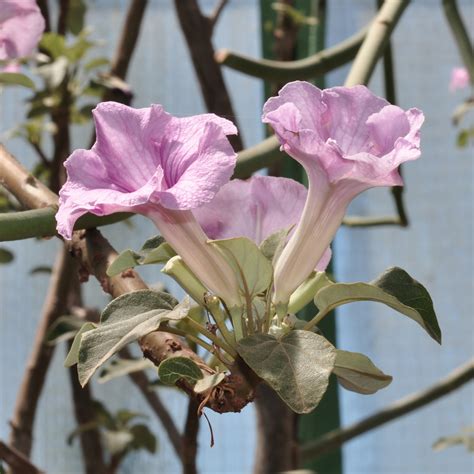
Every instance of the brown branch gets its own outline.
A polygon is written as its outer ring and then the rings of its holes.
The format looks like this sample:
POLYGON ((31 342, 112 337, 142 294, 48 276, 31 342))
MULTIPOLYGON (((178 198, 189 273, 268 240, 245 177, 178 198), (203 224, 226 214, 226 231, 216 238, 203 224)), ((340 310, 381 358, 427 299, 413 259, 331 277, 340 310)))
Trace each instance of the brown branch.
POLYGON ((209 23, 211 30, 211 34, 217 23, 224 9, 228 2, 228 0, 219 0, 215 8, 211 14, 208 18, 209 23))
POLYGON ((71 275, 75 274, 76 265, 64 245, 59 252, 54 267, 47 295, 33 345, 33 349, 29 359, 27 365, 17 398, 11 425, 10 445, 28 456, 31 452, 33 427, 38 403, 45 381, 47 372, 54 352, 54 346, 44 344, 48 329, 57 318, 66 312, 67 306, 67 295, 72 285, 71 275))
POLYGON ((0 459, 6 462, 9 466, 14 474, 42 474, 43 472, 36 467, 20 452, 15 449, 8 446, 4 442, 0 441, 0 459))
POLYGON ((66 34, 67 26, 67 20, 69 12, 70 2, 70 0, 59 0, 59 13, 57 25, 57 33, 64 36, 66 34))
POLYGON ((197 474, 196 458, 197 454, 198 446, 197 436, 199 431, 199 404, 196 399, 190 398, 188 402, 188 406, 186 419, 183 438, 182 439, 182 452, 183 474, 197 474))
POLYGON ((265 384, 261 384, 258 388, 255 400, 257 420, 257 443, 256 458, 254 464, 253 474, 264 474, 288 471, 297 468, 295 454, 296 454, 294 414, 279 397, 274 390, 270 388, 265 384), (268 439, 272 439, 272 443, 268 443, 268 439))
MULTIPOLYGON (((193 64, 206 106, 208 111, 231 120, 238 127, 237 121, 221 69, 214 59, 214 50, 211 39, 212 33, 208 18, 203 15, 196 0, 175 0, 175 6, 183 34, 187 43, 193 64)), ((236 151, 243 149, 242 138, 238 135, 228 138, 236 151)))
POLYGON ((48 0, 37 0, 37 3, 41 13, 45 21, 45 32, 47 32, 51 31, 49 9, 48 0))
POLYGON ((453 371, 448 376, 429 388, 406 397, 396 402, 377 413, 344 429, 333 430, 315 441, 307 443, 300 448, 301 461, 304 462, 311 460, 336 449, 346 442, 358 436, 407 414, 432 402, 450 393, 470 381, 474 379, 474 360, 470 360, 453 371))
MULTIPOLYGON (((137 44, 144 14, 149 0, 131 0, 122 29, 119 42, 112 63, 109 75, 118 77, 125 81, 127 74, 129 65, 137 44)), ((130 105, 133 95, 129 92, 124 92, 122 89, 107 89, 102 98, 102 101, 115 101, 126 105, 130 105)), ((95 130, 93 130, 90 145, 91 147, 95 141, 95 130)))
MULTIPOLYGON (((82 457, 86 474, 105 474, 105 469, 104 456, 100 434, 98 428, 93 428, 79 432, 79 436, 82 453, 82 457)), ((93 401, 92 388, 89 386, 82 388, 78 380, 76 369, 73 367, 68 370, 71 386, 72 397, 76 422, 78 426, 86 425, 96 420, 96 413, 93 401)), ((68 309, 73 307, 76 314, 83 305, 80 282, 74 273, 74 284, 70 290, 68 297, 68 309)), ((71 340, 68 345, 69 351, 72 345, 71 340)), ((72 310, 67 311, 72 314, 72 310)))
POLYGON ((40 160, 46 168, 50 169, 48 168, 52 165, 41 147, 37 142, 29 141, 29 143, 35 151, 37 154, 40 160))
POLYGON ((122 31, 121 36, 111 67, 110 74, 125 80, 131 59, 133 55, 139 36, 141 26, 148 0, 131 0, 122 31))

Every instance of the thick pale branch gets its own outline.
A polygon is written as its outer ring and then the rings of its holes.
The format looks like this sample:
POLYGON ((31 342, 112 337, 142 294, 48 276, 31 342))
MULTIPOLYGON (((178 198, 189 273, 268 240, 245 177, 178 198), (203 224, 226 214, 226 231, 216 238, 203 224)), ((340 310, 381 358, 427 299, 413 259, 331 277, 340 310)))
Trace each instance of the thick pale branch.
POLYGON ((226 66, 251 76, 267 80, 282 82, 286 82, 296 80, 311 79, 324 74, 344 65, 353 59, 357 53, 366 35, 367 29, 366 27, 349 38, 334 46, 301 60, 289 61, 279 61, 263 59, 259 60, 255 59, 226 50, 221 50, 216 53, 216 61, 226 66))
POLYGON ((409 0, 391 0, 385 1, 369 28, 367 35, 362 44, 356 56, 348 76, 345 82, 345 86, 353 86, 359 84, 368 84, 378 60, 382 55, 389 40, 391 34, 398 22, 403 12, 409 4, 409 0))
POLYGON ((474 361, 471 360, 458 368, 445 378, 439 381, 438 383, 427 389, 408 396, 391 405, 377 413, 363 420, 343 429, 331 431, 317 440, 303 445, 300 449, 301 462, 305 462, 311 460, 336 449, 346 442, 358 436, 409 413, 430 403, 450 393, 470 381, 474 379, 474 361))

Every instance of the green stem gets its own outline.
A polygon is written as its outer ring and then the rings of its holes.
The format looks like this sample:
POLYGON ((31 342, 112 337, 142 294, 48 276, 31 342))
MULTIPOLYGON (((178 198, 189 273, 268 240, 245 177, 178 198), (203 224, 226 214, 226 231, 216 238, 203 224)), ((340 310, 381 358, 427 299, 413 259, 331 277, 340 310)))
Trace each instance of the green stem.
POLYGON ((339 305, 333 305, 335 306, 330 306, 326 308, 322 311, 318 312, 315 317, 308 322, 303 328, 303 330, 305 330, 309 331, 313 329, 313 327, 317 326, 325 316, 326 316, 334 309, 339 305))
POLYGON ((459 11, 456 0, 444 0, 442 2, 446 18, 458 47, 460 55, 469 73, 471 84, 474 84, 474 50, 467 31, 464 24, 459 11))
POLYGON ((210 340, 217 346, 221 348, 235 359, 237 356, 237 352, 226 342, 218 337, 214 334, 208 330, 202 325, 193 319, 187 316, 186 321, 187 323, 204 336, 210 340))
POLYGON ((244 337, 244 335, 242 323, 242 307, 239 307, 235 306, 231 308, 230 307, 229 312, 230 318, 234 329, 235 337, 235 338, 237 342, 244 337))
POLYGON ((184 337, 200 346, 213 355, 215 352, 215 348, 201 339, 184 331, 174 327, 168 326, 164 326, 158 329, 158 331, 175 334, 184 337))
MULTIPOLYGON (((53 207, 47 207, 39 209, 24 211, 4 213, 0 213, 0 241, 8 241, 19 240, 37 237, 50 237, 56 235, 56 223, 55 216, 57 209, 53 207)), ((87 214, 79 219, 75 226, 75 230, 88 229, 111 224, 127 219, 133 215, 128 213, 119 213, 108 216, 101 217, 90 214, 87 214)))
POLYGON ((366 35, 367 29, 366 27, 352 36, 333 47, 327 49, 310 56, 304 59, 292 61, 279 61, 264 59, 257 60, 237 53, 226 50, 221 50, 216 53, 216 61, 230 68, 258 78, 275 82, 287 82, 295 80, 311 79, 331 71, 345 64, 354 58, 366 35))
POLYGON ((227 328, 226 321, 226 317, 221 308, 219 298, 212 296, 205 299, 206 307, 212 316, 218 327, 222 335, 225 340, 232 348, 236 348, 236 341, 233 333, 227 328))

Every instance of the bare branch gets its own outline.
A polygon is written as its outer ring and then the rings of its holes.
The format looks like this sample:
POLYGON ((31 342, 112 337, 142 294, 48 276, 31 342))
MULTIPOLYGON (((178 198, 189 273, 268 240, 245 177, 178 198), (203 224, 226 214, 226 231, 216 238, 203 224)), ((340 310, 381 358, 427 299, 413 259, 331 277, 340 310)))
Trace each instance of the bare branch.
POLYGON ((211 31, 211 35, 215 27, 224 9, 228 2, 228 0, 219 0, 214 10, 208 18, 209 23, 211 31))
POLYGON ((405 415, 438 399, 450 393, 470 381, 474 379, 474 360, 470 360, 453 371, 448 376, 429 388, 406 397, 396 402, 377 413, 346 428, 332 431, 323 436, 316 441, 307 443, 300 448, 301 461, 304 463, 336 449, 346 442, 358 436, 400 417, 405 415))
POLYGON ((197 454, 198 446, 197 438, 199 430, 199 403, 194 398, 190 398, 188 402, 187 414, 182 442, 182 452, 183 474, 197 474, 196 458, 197 454))
MULTIPOLYGON (((230 120, 239 128, 228 91, 220 67, 214 59, 214 50, 211 38, 212 32, 207 18, 202 13, 196 0, 175 0, 175 6, 180 24, 188 46, 197 77, 208 111, 230 120)), ((239 134, 228 138, 237 151, 243 148, 242 140, 239 134)))
MULTIPOLYGON (((52 323, 60 316, 66 313, 67 305, 67 295, 72 286, 72 277, 75 273, 76 265, 66 249, 63 245, 57 256, 45 302, 33 345, 33 349, 28 361, 17 398, 11 424, 12 429, 10 437, 10 445, 29 457, 32 444, 32 434, 38 402, 45 382, 46 376, 54 351, 54 346, 45 344, 46 334, 52 323)), ((29 348, 29 343, 24 346, 23 350, 29 348)))
POLYGON ((0 460, 4 461, 9 465, 13 472, 17 473, 26 474, 43 474, 43 471, 41 471, 35 466, 21 453, 15 449, 8 446, 4 442, 0 441, 0 460))
POLYGON ((67 20, 69 12, 70 2, 70 0, 59 0, 59 13, 57 27, 57 33, 64 36, 66 34, 67 26, 67 20))

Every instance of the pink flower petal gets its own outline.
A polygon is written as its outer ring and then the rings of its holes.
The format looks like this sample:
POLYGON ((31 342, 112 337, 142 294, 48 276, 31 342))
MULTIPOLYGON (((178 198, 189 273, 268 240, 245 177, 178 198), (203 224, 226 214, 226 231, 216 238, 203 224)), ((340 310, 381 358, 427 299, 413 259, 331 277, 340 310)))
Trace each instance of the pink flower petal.
POLYGON ((24 57, 30 55, 38 44, 45 27, 45 22, 37 5, 35 0, 2 0, 0 11, 0 60, 10 59, 24 57))
POLYGON ((466 68, 462 67, 457 67, 452 70, 450 83, 449 88, 452 93, 458 89, 463 89, 469 86, 470 80, 469 74, 466 68))

